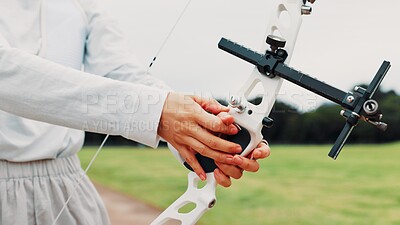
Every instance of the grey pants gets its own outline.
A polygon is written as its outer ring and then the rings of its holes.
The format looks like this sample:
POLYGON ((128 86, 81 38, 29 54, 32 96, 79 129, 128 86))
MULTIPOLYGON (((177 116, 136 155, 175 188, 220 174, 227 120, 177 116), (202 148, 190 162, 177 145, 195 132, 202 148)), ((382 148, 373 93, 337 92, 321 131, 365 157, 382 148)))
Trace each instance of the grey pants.
MULTIPOLYGON (((74 191, 73 189, 77 181, 83 174, 78 157, 75 155, 67 158, 60 158, 52 160, 44 160, 25 163, 15 163, 0 160, 0 225, 51 225, 68 197, 74 191)), ((87 176, 84 176, 73 196, 57 223, 57 225, 109 225, 110 223, 105 207, 95 188, 87 176)))

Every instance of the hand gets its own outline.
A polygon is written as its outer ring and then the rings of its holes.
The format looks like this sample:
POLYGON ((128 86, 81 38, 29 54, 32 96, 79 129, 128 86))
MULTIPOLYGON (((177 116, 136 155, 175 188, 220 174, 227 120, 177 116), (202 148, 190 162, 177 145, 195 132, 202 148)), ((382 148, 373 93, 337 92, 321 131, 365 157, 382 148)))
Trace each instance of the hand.
POLYGON ((213 135, 213 132, 218 133, 222 133, 230 135, 236 134, 238 130, 236 126, 232 124, 233 120, 229 118, 226 119, 227 123, 224 123, 223 120, 212 114, 218 114, 222 112, 226 112, 230 109, 221 105, 214 100, 206 99, 194 96, 189 96, 171 92, 166 99, 160 121, 158 130, 158 134, 173 146, 202 180, 206 179, 205 173, 195 157, 195 152, 213 159, 217 162, 228 164, 234 163, 232 155, 242 152, 241 145, 230 142, 213 135))
POLYGON ((236 166, 229 164, 217 162, 215 164, 219 167, 214 171, 214 175, 216 179, 217 183, 224 187, 228 187, 231 185, 231 181, 230 177, 237 179, 241 178, 243 174, 243 171, 256 172, 259 170, 260 164, 255 160, 266 158, 270 155, 270 148, 266 143, 262 142, 252 151, 252 153, 248 156, 249 158, 238 155, 233 156, 233 162, 236 166))

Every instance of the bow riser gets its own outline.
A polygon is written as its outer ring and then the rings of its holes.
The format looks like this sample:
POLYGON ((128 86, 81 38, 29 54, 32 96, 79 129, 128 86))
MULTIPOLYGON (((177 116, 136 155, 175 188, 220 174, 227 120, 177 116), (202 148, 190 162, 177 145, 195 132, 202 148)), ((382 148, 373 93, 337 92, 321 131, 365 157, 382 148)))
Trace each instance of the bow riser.
MULTIPOLYGON (((261 74, 256 67, 245 84, 239 91, 237 95, 241 101, 241 103, 244 108, 240 109, 231 105, 229 113, 234 117, 235 121, 242 129, 248 131, 246 138, 241 138, 239 134, 236 139, 234 136, 228 137, 228 140, 237 140, 242 146, 244 150, 241 155, 247 155, 259 144, 263 137, 261 131, 263 126, 262 122, 265 116, 268 116, 272 109, 277 95, 282 83, 282 79, 278 77, 272 79, 261 74), (249 95, 260 81, 265 92, 262 92, 263 98, 261 104, 255 105, 248 101, 249 95)), ((193 225, 200 219, 203 214, 214 206, 216 200, 215 196, 216 182, 213 172, 207 174, 206 185, 202 188, 197 188, 198 177, 194 172, 190 172, 188 176, 188 188, 186 192, 171 205, 158 217, 150 225, 159 225, 164 224, 171 220, 178 221, 183 225, 193 225), (187 213, 179 213, 179 209, 190 203, 194 203, 197 207, 187 213)), ((276 0, 273 4, 265 38, 270 34, 278 34, 288 41, 287 48, 290 57, 293 51, 302 20, 301 17, 303 4, 303 0, 276 0), (289 21, 289 25, 282 21, 284 12, 290 17, 289 21)), ((183 159, 172 145, 168 146, 178 161, 184 163, 183 159)), ((267 51, 268 46, 264 39, 262 47, 263 52, 267 51)))
MULTIPOLYGON (((247 155, 258 145, 263 138, 261 132, 263 126, 261 122, 264 118, 269 115, 272 109, 279 92, 283 80, 281 78, 277 77, 271 79, 260 73, 257 68, 255 68, 245 84, 234 98, 239 99, 245 109, 241 110, 236 107, 232 107, 232 101, 231 104, 230 114, 234 117, 237 124, 248 131, 250 135, 250 142, 241 154, 243 155, 247 155), (261 83, 264 90, 261 92, 263 96, 261 103, 256 106, 248 101, 250 95, 256 87, 258 83, 261 83)), ((266 37, 271 34, 277 34, 287 40, 287 48, 285 48, 289 54, 286 62, 289 63, 296 41, 299 30, 302 22, 301 9, 303 5, 303 1, 294 1, 287 0, 285 1, 277 1, 277 3, 274 7, 275 9, 271 15, 271 18, 267 27, 266 37), (290 17, 288 21, 283 21, 284 18, 283 13, 290 17)), ((262 52, 266 51, 269 46, 264 40, 262 48, 262 52)))

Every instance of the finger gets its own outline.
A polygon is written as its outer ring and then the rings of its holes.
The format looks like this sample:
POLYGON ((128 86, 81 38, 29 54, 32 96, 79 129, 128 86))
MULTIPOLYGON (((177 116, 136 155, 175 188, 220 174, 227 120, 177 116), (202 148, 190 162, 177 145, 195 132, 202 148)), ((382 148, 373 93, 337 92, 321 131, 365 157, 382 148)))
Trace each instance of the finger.
POLYGON ((196 158, 194 153, 190 149, 189 147, 182 145, 177 144, 173 145, 178 151, 181 156, 182 156, 186 163, 188 163, 190 166, 199 177, 200 179, 204 181, 206 179, 206 175, 205 172, 201 166, 196 158))
POLYGON ((210 133, 207 130, 199 128, 201 129, 196 129, 196 132, 191 132, 191 134, 190 134, 193 138, 198 140, 205 145, 212 149, 228 153, 234 154, 241 153, 242 149, 240 145, 223 139, 214 135, 210 133))
POLYGON ((238 133, 239 131, 238 127, 234 124, 234 117, 226 112, 222 112, 218 114, 217 117, 220 118, 223 123, 228 126, 228 131, 231 132, 227 134, 232 135, 233 135, 238 133))
POLYGON ((228 112, 229 110, 229 108, 225 106, 222 105, 214 99, 210 98, 205 98, 197 96, 193 96, 193 100, 197 103, 205 110, 213 114, 217 114, 221 112, 228 112))
POLYGON ((233 158, 235 164, 242 169, 246 171, 252 172, 256 172, 259 170, 260 166, 258 162, 254 160, 250 159, 247 158, 239 155, 235 155, 233 158))
POLYGON ((211 131, 218 132, 226 134, 230 134, 233 132, 232 128, 235 128, 230 125, 226 125, 220 118, 216 116, 206 112, 204 110, 199 113, 195 114, 194 117, 195 121, 203 127, 211 131))
POLYGON ((258 146, 252 153, 251 157, 254 159, 260 159, 267 158, 271 153, 270 148, 266 143, 262 142, 258 145, 258 146))
POLYGON ((222 112, 216 115, 218 116, 216 117, 220 118, 225 125, 229 125, 234 123, 234 117, 228 113, 226 112, 222 112))
POLYGON ((216 164, 220 170, 220 172, 224 173, 227 176, 231 177, 235 179, 239 179, 241 178, 243 174, 243 170, 242 169, 232 165, 216 162, 216 164))
POLYGON ((183 137, 183 142, 197 152, 202 155, 213 159, 218 162, 220 162, 228 164, 233 164, 233 156, 210 148, 201 142, 191 137, 185 137, 184 139, 183 137))
POLYGON ((231 181, 229 177, 224 174, 223 174, 218 168, 214 170, 214 175, 217 183, 222 186, 225 187, 229 187, 231 185, 231 181))

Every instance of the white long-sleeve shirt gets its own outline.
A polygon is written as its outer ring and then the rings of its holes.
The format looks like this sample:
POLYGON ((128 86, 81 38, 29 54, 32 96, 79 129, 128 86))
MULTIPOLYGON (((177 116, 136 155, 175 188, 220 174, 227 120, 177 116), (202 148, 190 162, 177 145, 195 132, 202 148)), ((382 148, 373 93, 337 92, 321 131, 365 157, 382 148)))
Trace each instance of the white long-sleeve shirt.
POLYGON ((164 102, 169 90, 164 83, 150 76, 136 64, 134 59, 127 49, 124 39, 114 22, 104 11, 96 0, 1 0, 0 5, 0 111, 0 159, 20 162, 69 156, 76 153, 82 147, 84 136, 83 130, 122 136, 142 143, 155 148, 159 140, 157 129, 164 102))

